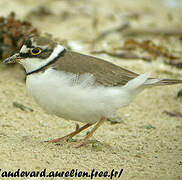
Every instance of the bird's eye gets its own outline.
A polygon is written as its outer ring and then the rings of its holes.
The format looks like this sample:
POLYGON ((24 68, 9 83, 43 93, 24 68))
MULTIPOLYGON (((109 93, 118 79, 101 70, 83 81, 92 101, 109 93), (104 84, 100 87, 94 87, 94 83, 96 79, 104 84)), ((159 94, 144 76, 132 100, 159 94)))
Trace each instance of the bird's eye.
POLYGON ((30 52, 32 55, 36 55, 40 54, 42 50, 40 50, 42 49, 38 47, 36 48, 32 48, 30 51, 30 52))

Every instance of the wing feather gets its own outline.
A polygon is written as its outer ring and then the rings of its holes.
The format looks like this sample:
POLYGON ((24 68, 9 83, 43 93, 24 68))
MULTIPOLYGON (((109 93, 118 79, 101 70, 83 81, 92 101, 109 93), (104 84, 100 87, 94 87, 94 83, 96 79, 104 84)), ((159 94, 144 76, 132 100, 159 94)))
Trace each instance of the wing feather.
POLYGON ((69 72, 80 75, 83 74, 88 73, 93 74, 96 80, 96 82, 105 86, 110 86, 108 87, 115 86, 120 86, 124 85, 130 80, 138 76, 138 74, 120 67, 116 65, 98 58, 86 55, 71 51, 66 51, 62 57, 56 61, 53 67, 56 69, 63 70, 61 71, 69 72))

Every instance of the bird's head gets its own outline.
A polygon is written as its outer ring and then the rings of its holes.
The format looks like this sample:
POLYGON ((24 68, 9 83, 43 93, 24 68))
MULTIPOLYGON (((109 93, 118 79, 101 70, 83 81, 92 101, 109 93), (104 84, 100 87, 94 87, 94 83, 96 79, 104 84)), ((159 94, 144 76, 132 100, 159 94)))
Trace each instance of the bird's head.
POLYGON ((40 36, 35 36, 27 39, 21 48, 19 52, 8 58, 3 61, 3 63, 7 64, 14 63, 18 62, 18 63, 22 64, 28 74, 29 73, 35 71, 45 66, 59 57, 64 51, 65 50, 63 46, 60 45, 50 37, 40 36))

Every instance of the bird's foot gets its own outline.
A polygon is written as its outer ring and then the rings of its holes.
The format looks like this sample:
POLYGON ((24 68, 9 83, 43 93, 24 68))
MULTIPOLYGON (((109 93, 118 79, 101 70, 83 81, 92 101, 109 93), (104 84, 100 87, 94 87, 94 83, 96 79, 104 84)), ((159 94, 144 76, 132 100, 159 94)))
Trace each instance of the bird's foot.
POLYGON ((73 142, 73 147, 78 148, 87 144, 89 142, 87 141, 86 141, 83 139, 76 142, 73 142))
POLYGON ((93 124, 87 124, 85 125, 84 126, 80 128, 79 125, 76 125, 76 130, 73 132, 63 137, 51 140, 47 141, 49 143, 57 143, 61 141, 70 141, 68 140, 73 139, 71 138, 78 134, 85 129, 91 126, 93 124))
POLYGON ((73 138, 69 137, 63 137, 61 138, 54 139, 52 140, 48 140, 44 142, 53 143, 57 143, 61 141, 68 141, 73 138))

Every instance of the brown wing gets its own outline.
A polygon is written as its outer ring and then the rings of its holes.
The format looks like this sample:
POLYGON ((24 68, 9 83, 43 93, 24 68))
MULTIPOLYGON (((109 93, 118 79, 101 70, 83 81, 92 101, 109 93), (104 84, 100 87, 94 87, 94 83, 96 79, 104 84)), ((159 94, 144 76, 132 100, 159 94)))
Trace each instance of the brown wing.
POLYGON ((70 51, 66 51, 65 54, 56 61, 53 66, 56 70, 57 69, 67 72, 78 74, 90 73, 94 75, 97 83, 107 86, 121 86, 125 84, 130 80, 139 75, 135 73, 127 70, 111 63, 98 58, 77 53, 77 52, 70 51))

